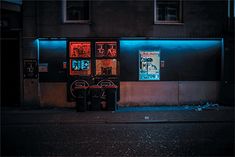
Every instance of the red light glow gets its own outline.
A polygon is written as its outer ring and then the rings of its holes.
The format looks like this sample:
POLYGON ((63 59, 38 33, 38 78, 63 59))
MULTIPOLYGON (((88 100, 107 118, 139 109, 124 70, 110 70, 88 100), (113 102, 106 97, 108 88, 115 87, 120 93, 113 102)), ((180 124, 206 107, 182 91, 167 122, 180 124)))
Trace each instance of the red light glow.
POLYGON ((117 55, 117 42, 113 41, 109 41, 103 42, 103 41, 101 42, 96 42, 96 57, 116 57, 117 55))
POLYGON ((91 43, 89 42, 70 42, 69 45, 69 54, 70 58, 79 58, 77 57, 83 58, 87 58, 91 57, 91 43))

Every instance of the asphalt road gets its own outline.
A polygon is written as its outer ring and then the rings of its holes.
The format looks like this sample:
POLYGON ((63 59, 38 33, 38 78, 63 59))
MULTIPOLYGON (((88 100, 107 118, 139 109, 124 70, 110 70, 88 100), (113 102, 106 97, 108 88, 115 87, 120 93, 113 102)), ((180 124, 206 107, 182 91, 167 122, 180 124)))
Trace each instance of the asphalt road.
POLYGON ((176 122, 154 123, 79 123, 19 123, 3 124, 1 128, 1 140, 2 156, 10 155, 11 156, 188 156, 233 156, 234 150, 234 123, 230 121, 226 122, 176 122))

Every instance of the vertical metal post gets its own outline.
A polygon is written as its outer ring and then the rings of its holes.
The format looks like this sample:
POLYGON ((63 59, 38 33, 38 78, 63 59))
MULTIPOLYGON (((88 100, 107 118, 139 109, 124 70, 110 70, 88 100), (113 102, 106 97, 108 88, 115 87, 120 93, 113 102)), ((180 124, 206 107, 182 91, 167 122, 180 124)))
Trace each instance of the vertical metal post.
POLYGON ((180 79, 179 75, 180 75, 178 71, 178 106, 180 103, 180 99, 179 101, 180 95, 179 85, 180 83, 180 79))

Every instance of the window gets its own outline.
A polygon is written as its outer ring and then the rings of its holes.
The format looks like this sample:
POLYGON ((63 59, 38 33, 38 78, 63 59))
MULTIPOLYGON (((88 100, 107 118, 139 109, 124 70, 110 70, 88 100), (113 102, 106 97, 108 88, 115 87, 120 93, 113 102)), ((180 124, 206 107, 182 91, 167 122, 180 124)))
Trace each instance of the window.
POLYGON ((182 23, 182 1, 180 0, 154 0, 154 20, 155 24, 167 24, 182 23))
POLYGON ((233 17, 235 17, 235 8, 234 10, 235 6, 235 2, 231 0, 227 0, 227 4, 228 8, 227 11, 228 9, 228 18, 233 17))
POLYGON ((88 0, 63 0, 63 22, 68 23, 88 23, 90 20, 90 1, 88 0))

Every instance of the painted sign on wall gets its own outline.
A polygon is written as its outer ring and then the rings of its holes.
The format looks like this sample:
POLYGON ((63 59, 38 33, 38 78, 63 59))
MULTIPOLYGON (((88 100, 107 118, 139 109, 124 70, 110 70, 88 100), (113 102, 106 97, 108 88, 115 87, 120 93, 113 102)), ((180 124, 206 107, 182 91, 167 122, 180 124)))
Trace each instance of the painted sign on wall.
POLYGON ((160 80, 160 51, 144 51, 140 50, 139 53, 139 80, 160 80))

